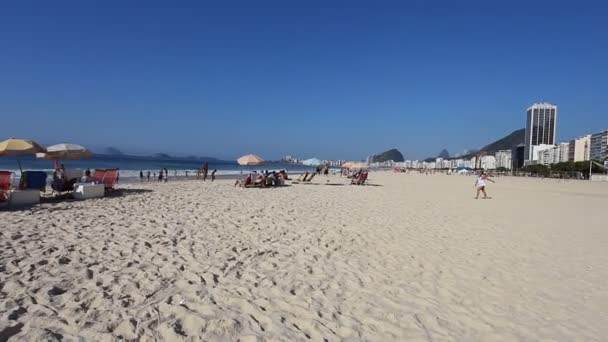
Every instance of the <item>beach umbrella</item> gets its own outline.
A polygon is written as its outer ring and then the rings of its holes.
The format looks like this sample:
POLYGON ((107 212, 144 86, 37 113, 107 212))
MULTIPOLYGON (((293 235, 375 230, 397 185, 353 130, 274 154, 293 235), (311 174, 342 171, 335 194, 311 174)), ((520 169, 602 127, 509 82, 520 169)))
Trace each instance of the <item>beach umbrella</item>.
POLYGON ((351 168, 354 163, 355 162, 349 161, 346 162, 341 165, 342 168, 351 168))
MULTIPOLYGON (((10 138, 10 139, 0 142, 0 156, 18 156, 23 155, 34 154, 38 153, 45 152, 45 148, 33 141, 29 139, 22 139, 10 138)), ((19 159, 17 159, 20 171, 22 172, 21 164, 19 159)))
POLYGON ((321 160, 320 160, 316 158, 312 158, 305 160, 301 163, 308 166, 317 166, 321 165, 321 160))
POLYGON ((84 147, 80 145, 63 143, 61 144, 54 145, 46 147, 46 153, 36 153, 37 158, 52 160, 71 159, 80 159, 89 158, 93 155, 89 150, 84 147))
POLYGON ((256 155, 250 154, 241 157, 237 159, 238 164, 241 165, 258 165, 264 162, 264 160, 260 157, 256 155))

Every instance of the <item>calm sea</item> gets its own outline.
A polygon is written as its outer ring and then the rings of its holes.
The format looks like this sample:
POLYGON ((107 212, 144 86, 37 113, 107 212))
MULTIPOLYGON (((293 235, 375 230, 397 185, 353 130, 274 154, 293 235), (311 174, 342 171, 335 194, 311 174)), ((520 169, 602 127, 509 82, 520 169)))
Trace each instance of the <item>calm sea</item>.
MULTIPOLYGON (((158 174, 159 170, 165 168, 169 169, 169 175, 173 176, 177 171, 177 175, 184 176, 186 171, 191 175, 195 175, 197 169, 201 167, 204 162, 199 160, 172 158, 147 158, 97 155, 91 158, 79 160, 65 160, 59 162, 64 164, 66 168, 88 169, 103 168, 119 168, 120 172, 121 178, 126 178, 139 177, 139 172, 143 170, 144 174, 148 171, 158 174)), ((256 166, 240 166, 236 162, 222 161, 209 161, 209 172, 217 168, 217 175, 237 175, 241 173, 246 173, 252 170, 280 170, 284 169, 291 173, 296 173, 313 169, 313 168, 303 165, 269 162, 256 166)), ((31 156, 19 157, 23 170, 41 170, 51 173, 53 169, 53 161, 37 159, 31 156)), ((6 170, 15 172, 17 177, 19 174, 19 169, 17 159, 13 157, 0 157, 0 170, 6 170)))

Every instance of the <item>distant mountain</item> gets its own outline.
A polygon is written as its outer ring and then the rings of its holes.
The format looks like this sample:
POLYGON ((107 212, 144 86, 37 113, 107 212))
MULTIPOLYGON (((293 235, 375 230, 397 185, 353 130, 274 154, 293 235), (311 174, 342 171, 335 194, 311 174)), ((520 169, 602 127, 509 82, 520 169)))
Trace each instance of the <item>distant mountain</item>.
POLYGON ((483 147, 480 151, 485 152, 488 154, 493 154, 499 150, 511 150, 517 147, 517 145, 524 143, 525 137, 525 127, 514 131, 508 135, 494 142, 483 147))
MULTIPOLYGON (((472 157, 480 153, 491 155, 495 153, 500 150, 511 150, 516 148, 520 144, 524 143, 525 137, 525 127, 514 131, 508 135, 485 146, 479 150, 471 150, 466 153, 462 154, 452 157, 442 157, 445 159, 453 159, 460 158, 467 159, 472 157)), ((424 161, 429 162, 435 161, 436 157, 431 157, 424 160, 424 161)), ((447 152, 448 151, 444 149, 439 156, 445 151, 448 156, 447 152)))
POLYGON ((102 150, 101 154, 114 155, 124 155, 124 153, 120 150, 116 148, 112 147, 107 147, 102 150))
POLYGON ((157 153, 153 155, 154 158, 165 159, 172 159, 173 157, 167 154, 163 153, 157 153))
POLYGON ((389 150, 373 156, 372 158, 372 162, 383 162, 391 160, 395 162, 403 162, 404 160, 403 156, 399 150, 395 149, 391 149, 389 150))
POLYGON ((449 152, 445 149, 443 149, 438 155, 438 157, 446 159, 450 158, 450 156, 449 152))

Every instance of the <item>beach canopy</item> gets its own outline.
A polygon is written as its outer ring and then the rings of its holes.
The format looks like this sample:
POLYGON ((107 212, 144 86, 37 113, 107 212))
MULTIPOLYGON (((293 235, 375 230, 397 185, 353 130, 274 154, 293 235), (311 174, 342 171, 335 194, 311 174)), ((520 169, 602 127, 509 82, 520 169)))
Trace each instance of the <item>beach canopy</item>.
POLYGON ((301 163, 308 166, 317 166, 321 165, 321 160, 320 160, 317 158, 312 158, 305 160, 301 163))
POLYGON ((45 148, 33 141, 28 139, 22 139, 10 138, 10 139, 0 142, 0 156, 15 156, 33 154, 45 152, 45 148))
POLYGON ((89 158, 93 155, 89 150, 80 145, 74 144, 61 143, 56 145, 48 146, 45 153, 36 153, 37 158, 49 159, 50 160, 73 159, 78 159, 89 158))
POLYGON ((264 160, 260 157, 256 155, 250 154, 241 157, 237 159, 238 164, 241 165, 258 165, 264 162, 264 160))

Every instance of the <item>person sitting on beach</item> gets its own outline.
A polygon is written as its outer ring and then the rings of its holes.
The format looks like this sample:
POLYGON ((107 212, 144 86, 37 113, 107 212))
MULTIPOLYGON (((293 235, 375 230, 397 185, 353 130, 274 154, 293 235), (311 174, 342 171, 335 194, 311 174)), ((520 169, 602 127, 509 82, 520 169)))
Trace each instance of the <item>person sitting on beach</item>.
POLYGON ((287 172, 285 170, 281 170, 279 173, 285 181, 286 180, 290 180, 290 178, 288 176, 287 172))
POLYGON ((55 190, 60 191, 64 188, 65 180, 62 172, 61 169, 58 169, 53 172, 53 178, 51 184, 51 188, 55 190))
POLYGON ((235 186, 246 187, 251 186, 253 183, 252 178, 252 174, 249 174, 246 178, 242 180, 238 180, 235 182, 235 186))
POLYGON ((260 187, 264 187, 266 184, 266 176, 262 173, 260 173, 254 181, 253 185, 256 186, 260 187))
POLYGON ((85 172, 84 176, 83 177, 82 176, 80 181, 83 183, 89 183, 94 181, 94 180, 91 175, 91 171, 87 169, 85 172))
POLYGON ((480 191, 481 192, 482 192, 484 196, 484 200, 489 198, 486 193, 485 189, 486 183, 486 181, 491 181, 489 182, 496 183, 491 179, 489 178, 485 172, 481 172, 480 177, 476 180, 475 185, 477 190, 476 191, 476 195, 475 199, 478 199, 480 191))

